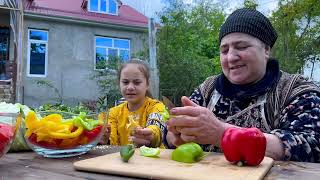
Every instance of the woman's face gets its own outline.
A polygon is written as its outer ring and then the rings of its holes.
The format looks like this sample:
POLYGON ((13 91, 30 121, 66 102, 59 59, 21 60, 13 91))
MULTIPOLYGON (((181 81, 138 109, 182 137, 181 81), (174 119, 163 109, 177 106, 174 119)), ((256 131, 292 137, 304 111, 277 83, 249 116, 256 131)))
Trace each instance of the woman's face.
POLYGON ((120 88, 122 96, 125 98, 129 105, 141 105, 145 99, 146 93, 148 89, 148 84, 147 80, 145 76, 139 69, 140 65, 134 64, 127 64, 122 70, 120 76, 120 88))
POLYGON ((266 46, 263 42, 256 38, 247 34, 241 33, 230 33, 222 38, 220 46, 220 60, 222 68, 224 74, 231 83, 236 84, 247 84, 254 83, 262 79, 266 71, 266 67, 270 52, 270 48, 266 46))

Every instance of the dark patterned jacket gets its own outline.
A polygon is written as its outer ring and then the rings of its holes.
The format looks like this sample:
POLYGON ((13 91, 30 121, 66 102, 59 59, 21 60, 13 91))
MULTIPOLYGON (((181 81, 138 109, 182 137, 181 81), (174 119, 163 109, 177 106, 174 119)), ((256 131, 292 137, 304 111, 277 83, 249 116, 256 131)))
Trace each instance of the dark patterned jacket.
MULTIPOLYGON (((200 105, 208 108, 213 111, 216 116, 222 121, 242 127, 256 127, 266 133, 274 134, 282 140, 285 150, 285 160, 301 161, 316 162, 320 162, 320 90, 315 84, 306 80, 300 75, 293 75, 283 72, 281 72, 275 85, 268 89, 263 94, 240 100, 235 97, 227 97, 220 94, 214 87, 219 76, 213 76, 206 79, 193 93, 190 97, 191 100, 200 105)), ((204 145, 205 150, 209 151, 215 149, 209 145, 204 145)))

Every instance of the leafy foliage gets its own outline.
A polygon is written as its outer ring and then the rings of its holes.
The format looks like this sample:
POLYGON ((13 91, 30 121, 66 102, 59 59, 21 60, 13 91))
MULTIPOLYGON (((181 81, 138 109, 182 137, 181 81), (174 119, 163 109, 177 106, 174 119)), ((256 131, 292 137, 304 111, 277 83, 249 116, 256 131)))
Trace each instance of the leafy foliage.
POLYGON ((281 69, 293 73, 300 73, 307 61, 316 60, 312 57, 317 57, 320 53, 320 4, 318 0, 303 0, 295 1, 279 0, 279 9, 271 15, 272 21, 278 33, 278 39, 272 52, 273 54, 280 62, 281 69))
POLYGON ((81 112, 87 112, 85 113, 92 112, 98 112, 105 111, 105 109, 101 110, 99 105, 99 100, 97 101, 90 101, 80 102, 78 105, 74 106, 69 106, 65 104, 63 104, 63 98, 61 92, 53 85, 51 81, 45 80, 39 80, 35 81, 37 85, 47 87, 53 90, 57 97, 56 99, 55 97, 56 103, 47 103, 35 108, 31 108, 39 111, 46 111, 50 110, 55 111, 60 111, 69 112, 73 113, 78 114, 81 112))
POLYGON ((94 110, 90 110, 88 107, 81 103, 78 105, 73 107, 62 104, 52 104, 48 103, 36 108, 36 111, 58 111, 69 112, 73 113, 78 114, 81 112, 85 112, 87 113, 91 112, 95 112, 94 110))
POLYGON ((106 68, 94 71, 94 72, 91 78, 92 79, 96 80, 100 90, 101 95, 102 94, 99 98, 97 102, 97 108, 101 110, 105 109, 108 107, 112 107, 114 106, 114 102, 121 97, 120 91, 118 87, 118 82, 117 71, 119 68, 121 61, 118 57, 109 57, 109 59, 107 62, 103 61, 105 63, 100 65, 102 66, 100 67, 106 67, 106 68))
POLYGON ((58 103, 56 104, 62 104, 63 100, 61 92, 53 85, 51 81, 47 80, 36 80, 35 83, 39 86, 47 87, 48 88, 52 90, 53 90, 53 91, 56 96, 57 97, 53 99, 58 103))
MULTIPOLYGON (((188 95, 207 77, 213 74, 220 73, 219 50, 218 34, 221 25, 224 21, 225 16, 218 3, 217 5, 208 0, 194 0, 192 4, 185 5, 183 0, 167 0, 167 6, 160 15, 162 26, 158 33, 158 37, 157 41, 158 47, 158 57, 160 73, 160 94, 173 100, 175 104, 179 104, 180 97, 183 95, 188 95)), ((287 0, 279 0, 278 3, 279 8, 269 17, 278 33, 278 39, 272 50, 272 57, 278 58, 281 69, 290 73, 301 73, 303 68, 308 61, 314 63, 320 60, 320 4, 318 0, 301 0, 297 1, 287 0)), ((256 9, 259 5, 256 0, 245 0, 242 7, 244 7, 256 9)))
POLYGON ((254 9, 256 9, 258 5, 256 1, 257 0, 245 0, 244 3, 244 7, 254 9))
POLYGON ((157 57, 159 62, 160 76, 160 91, 161 95, 168 97, 174 101, 174 103, 179 104, 180 97, 183 95, 189 95, 205 78, 214 74, 220 73, 219 56, 219 47, 218 36, 220 27, 224 19, 224 15, 218 5, 208 0, 201 0, 193 6, 187 6, 180 0, 170 0, 169 5, 161 14, 161 22, 163 25, 158 32, 157 41, 158 48, 157 57))

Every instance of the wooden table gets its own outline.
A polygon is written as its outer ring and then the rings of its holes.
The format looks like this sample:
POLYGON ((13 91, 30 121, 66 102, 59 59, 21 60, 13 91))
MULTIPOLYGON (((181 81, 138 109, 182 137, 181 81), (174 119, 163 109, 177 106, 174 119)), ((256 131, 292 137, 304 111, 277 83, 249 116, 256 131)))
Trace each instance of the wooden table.
MULTIPOLYGON (((47 179, 49 180, 53 179, 68 180, 86 179, 105 180, 113 179, 120 180, 124 179, 127 180, 135 179, 135 178, 120 176, 114 176, 110 175, 93 173, 77 171, 73 169, 73 162, 106 154, 117 152, 119 151, 119 147, 109 146, 99 146, 84 155, 68 158, 54 159, 48 158, 44 158, 32 152, 9 153, 0 159, 0 180, 8 180, 6 179, 15 180, 35 180, 39 179, 43 180, 47 179)), ((320 163, 285 162, 276 162, 265 178, 266 180, 281 179, 300 179, 307 180, 320 179, 320 163)))

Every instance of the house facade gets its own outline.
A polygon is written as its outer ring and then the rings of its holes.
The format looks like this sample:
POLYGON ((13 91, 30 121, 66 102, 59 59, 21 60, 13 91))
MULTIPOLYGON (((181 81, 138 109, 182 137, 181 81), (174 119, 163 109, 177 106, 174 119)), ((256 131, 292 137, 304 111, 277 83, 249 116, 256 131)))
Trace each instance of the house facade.
POLYGON ((104 68, 100 65, 107 62, 112 55, 120 58, 122 62, 129 60, 132 56, 145 48, 148 40, 148 18, 127 5, 123 5, 119 0, 39 0, 23 0, 23 46, 21 71, 22 75, 22 81, 23 103, 32 107, 38 106, 44 103, 50 102, 54 103, 58 91, 65 104, 74 105, 81 101, 94 100, 101 96, 96 81, 91 78, 94 72, 104 68), (56 90, 56 92, 51 88, 37 84, 40 81, 50 82, 56 90))
POLYGON ((15 100, 15 84, 17 80, 16 74, 17 66, 17 61, 18 45, 23 44, 18 42, 18 33, 17 28, 20 24, 20 20, 22 9, 17 0, 0 0, 0 101, 11 102, 15 100))

